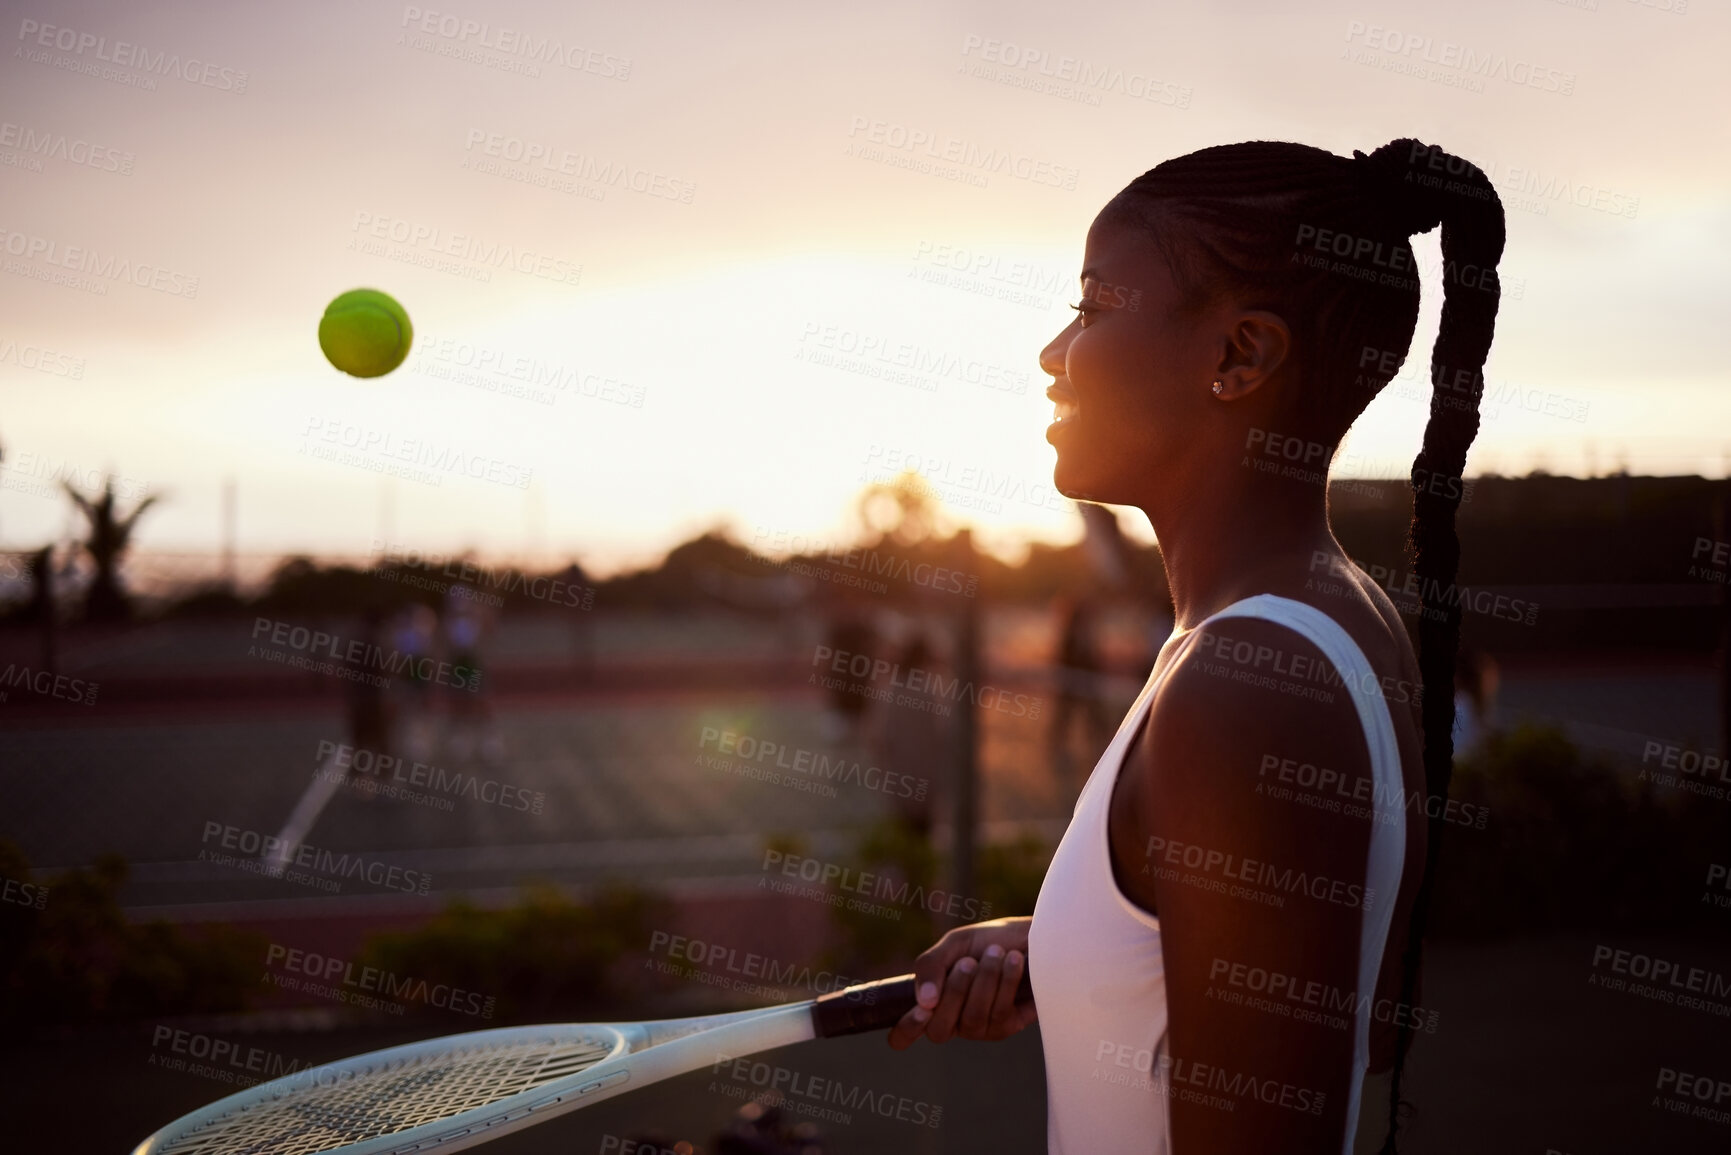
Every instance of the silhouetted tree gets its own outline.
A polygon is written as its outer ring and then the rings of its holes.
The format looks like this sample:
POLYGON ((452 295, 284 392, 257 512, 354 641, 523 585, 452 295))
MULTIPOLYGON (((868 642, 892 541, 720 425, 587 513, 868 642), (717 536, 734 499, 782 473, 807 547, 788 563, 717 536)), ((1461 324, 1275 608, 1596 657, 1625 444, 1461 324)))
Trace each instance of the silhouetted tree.
POLYGON ((103 491, 99 497, 87 497, 65 481, 63 486, 88 523, 88 538, 82 545, 95 567, 95 577, 86 595, 85 616, 88 621, 108 621, 125 620, 130 614, 130 606, 119 580, 119 567, 122 556, 129 547, 133 531, 141 515, 158 500, 157 495, 148 495, 123 517, 118 515, 112 475, 105 478, 103 491))
POLYGON ((876 534, 879 542, 886 540, 903 547, 916 546, 936 537, 946 522, 940 495, 915 470, 905 470, 889 481, 871 482, 856 497, 856 514, 863 527, 876 534))

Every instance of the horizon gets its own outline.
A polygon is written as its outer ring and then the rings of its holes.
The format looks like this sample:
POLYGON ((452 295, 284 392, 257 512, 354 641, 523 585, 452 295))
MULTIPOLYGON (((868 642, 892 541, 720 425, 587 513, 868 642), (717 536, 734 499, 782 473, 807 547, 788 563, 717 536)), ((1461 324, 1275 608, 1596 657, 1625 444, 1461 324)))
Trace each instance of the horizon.
MULTIPOLYGON (((1267 36, 1239 43, 1233 81, 1172 45, 1227 42, 1237 16, 1198 6, 1072 18, 1009 11, 977 16, 897 5, 866 18, 756 6, 758 35, 716 58, 711 16, 697 7, 652 34, 626 15, 519 2, 476 31, 411 5, 167 13, 85 0, 11 25, 18 56, 0 78, 0 185, 8 197, 0 338, 0 447, 115 472, 173 497, 141 523, 140 549, 221 549, 225 485, 238 487, 239 549, 354 551, 378 535, 499 552, 578 554, 606 567, 640 563, 719 520, 838 535, 857 484, 895 455, 1009 479, 1027 497, 996 507, 962 485, 945 494, 984 541, 1074 540, 1081 528, 1071 502, 1053 493, 1039 350, 1066 323, 1088 222, 1116 191, 1155 161, 1224 140, 1298 138, 1342 154, 1404 136, 1431 140, 1483 166, 1503 195, 1510 233, 1482 427, 1466 473, 1728 474, 1731 398, 1715 368, 1731 289, 1717 258, 1728 227, 1725 157, 1698 149, 1716 108, 1710 10, 1676 18, 1627 5, 1392 11, 1379 26, 1348 5, 1261 14, 1267 36), (416 331, 408 361, 386 377, 359 382, 325 364, 313 334, 326 301, 364 285, 402 300, 416 331), (1568 81, 1520 86, 1494 70, 1438 84, 1388 72, 1395 34, 1402 44, 1445 42, 1568 81), (156 66, 163 52, 212 63, 202 84, 156 66), (591 50, 576 66, 534 56, 554 41, 591 50), (1631 36, 1647 50, 1634 64, 1616 51, 1631 36), (450 458, 475 476, 423 467, 450 458)), ((1413 238, 1425 292, 1408 364, 1357 421, 1335 462, 1342 475, 1401 476, 1416 455, 1439 305, 1436 232, 1413 238)), ((25 548, 63 530, 58 507, 0 489, 0 549, 25 548)))
MULTIPOLYGON (((831 535, 780 532, 759 527, 755 534, 735 521, 723 520, 699 527, 656 553, 620 559, 608 565, 574 551, 531 554, 461 542, 451 546, 427 547, 415 542, 374 538, 358 551, 297 547, 224 550, 221 546, 130 547, 125 555, 132 563, 194 558, 208 562, 215 577, 228 557, 235 560, 238 587, 256 591, 279 565, 300 558, 322 567, 382 565, 387 559, 418 556, 439 563, 462 561, 525 573, 553 573, 575 563, 589 581, 602 582, 659 570, 675 548, 715 535, 754 556, 778 564, 794 558, 822 556, 826 551, 876 548, 889 538, 856 520, 831 535), (786 540, 787 547, 765 546, 764 537, 786 540)), ((1082 535, 1051 539, 1010 535, 980 537, 975 526, 961 520, 949 523, 913 548, 950 540, 962 528, 975 533, 975 548, 1011 569, 1023 566, 1035 546, 1064 550, 1082 545, 1082 535)), ((1606 473, 1587 477, 1539 470, 1525 474, 1467 473, 1464 481, 1682 482, 1726 480, 1699 474, 1606 473)), ((1108 506, 1126 540, 1137 547, 1160 549, 1144 514, 1131 506, 1108 506)), ((1409 483, 1406 477, 1329 476, 1331 518, 1336 505, 1335 487, 1374 486, 1398 487, 1409 483)), ((82 539, 72 528, 82 523, 68 517, 68 531, 55 541, 26 549, 0 545, 0 556, 22 557, 45 544, 76 551, 82 539)), ((212 578, 153 578, 153 584, 172 589, 212 578)), ((128 491, 116 488, 124 510, 128 491)), ((1471 501, 1463 502, 1462 513, 1470 516, 1471 501)), ((148 497, 148 491, 137 491, 132 498, 148 497)), ((0 479, 9 468, 0 462, 0 479)))

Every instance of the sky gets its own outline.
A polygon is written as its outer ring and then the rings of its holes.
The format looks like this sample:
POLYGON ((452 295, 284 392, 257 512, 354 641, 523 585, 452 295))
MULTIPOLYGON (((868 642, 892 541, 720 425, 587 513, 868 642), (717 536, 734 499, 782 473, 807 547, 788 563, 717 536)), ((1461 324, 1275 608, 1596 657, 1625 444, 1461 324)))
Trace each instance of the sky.
MULTIPOLYGON (((232 494, 236 545, 243 553, 465 549, 530 561, 577 557, 598 573, 645 563, 690 534, 719 525, 767 549, 842 539, 860 485, 911 467, 990 545, 1075 538, 1074 505, 1053 491, 1040 351, 1070 319, 1088 224, 1111 195, 1160 160, 1219 142, 1285 138, 1347 153, 1410 135, 1474 160, 1497 184, 1509 216, 1503 298, 1470 472, 1724 474, 1731 459, 1731 393, 1724 387, 1731 293, 1725 12, 1685 0, 1467 0, 1457 3, 721 4, 120 3, 8 1, 0 26, 0 549, 33 548, 76 528, 56 482, 115 476, 122 496, 160 495, 137 534, 141 550, 215 551, 232 494), (315 335, 325 304, 356 286, 386 290, 406 307, 416 331, 409 361, 385 378, 352 379, 323 360, 315 335)), ((1420 442, 1439 284, 1436 233, 1417 238, 1426 301, 1407 370, 1363 415, 1335 461, 1337 476, 1403 477, 1420 442)))

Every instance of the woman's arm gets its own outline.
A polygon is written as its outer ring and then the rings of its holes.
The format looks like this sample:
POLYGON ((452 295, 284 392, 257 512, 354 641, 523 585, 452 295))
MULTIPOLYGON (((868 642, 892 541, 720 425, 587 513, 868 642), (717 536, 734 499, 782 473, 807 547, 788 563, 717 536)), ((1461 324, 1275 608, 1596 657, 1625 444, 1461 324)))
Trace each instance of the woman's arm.
POLYGON ((1396 895, 1365 894, 1370 823, 1348 811, 1374 807, 1369 754, 1352 698, 1320 650, 1291 630, 1259 620, 1227 619, 1204 627, 1163 683, 1121 774, 1140 844, 1112 848, 1121 879, 1132 862, 1153 893, 1160 920, 1169 1022, 1165 1078, 1175 1155, 1251 1155, 1272 1150, 1337 1154, 1342 1150, 1353 1053, 1354 1010, 1372 991, 1357 991, 1360 926, 1367 906, 1394 902, 1396 895))
POLYGON ((889 1042, 894 1049, 905 1049, 923 1035, 938 1044, 953 1036, 988 1041, 1003 1039, 1025 1028, 1037 1018, 1033 1003, 1016 1004, 1015 998, 1026 964, 1029 916, 994 920, 953 929, 917 958, 914 970, 919 1003, 890 1031, 889 1042))

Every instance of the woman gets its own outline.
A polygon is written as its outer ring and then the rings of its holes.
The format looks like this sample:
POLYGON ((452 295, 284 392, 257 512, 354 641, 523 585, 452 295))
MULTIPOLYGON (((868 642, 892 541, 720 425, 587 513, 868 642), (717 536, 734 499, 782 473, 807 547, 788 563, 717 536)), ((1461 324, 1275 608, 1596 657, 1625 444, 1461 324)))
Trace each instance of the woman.
POLYGON ((1057 451, 1055 485, 1074 499, 1139 506, 1152 520, 1167 568, 1177 623, 1141 694, 1088 781, 1031 916, 955 929, 917 960, 920 1003, 892 1032, 891 1041, 1004 1038, 1034 1021, 1034 1008, 1012 1001, 1027 958, 1046 1052, 1050 1152, 1221 1154, 1394 1151, 1401 1067, 1415 1028, 1434 1023, 1419 1007, 1419 952, 1437 837, 1424 800, 1448 792, 1459 606, 1450 595, 1458 560, 1454 514, 1493 330, 1504 228, 1501 204, 1481 170, 1431 146, 1403 139, 1349 159, 1298 144, 1255 142, 1210 148, 1165 162, 1134 181, 1104 208, 1088 233, 1078 317, 1041 353, 1058 419, 1046 435, 1057 451), (1418 268, 1407 238, 1442 224, 1444 307, 1432 363, 1433 404, 1413 472, 1415 569, 1423 589, 1416 658, 1395 606, 1345 555, 1327 524, 1325 466, 1353 420, 1403 363, 1418 315, 1418 268))

